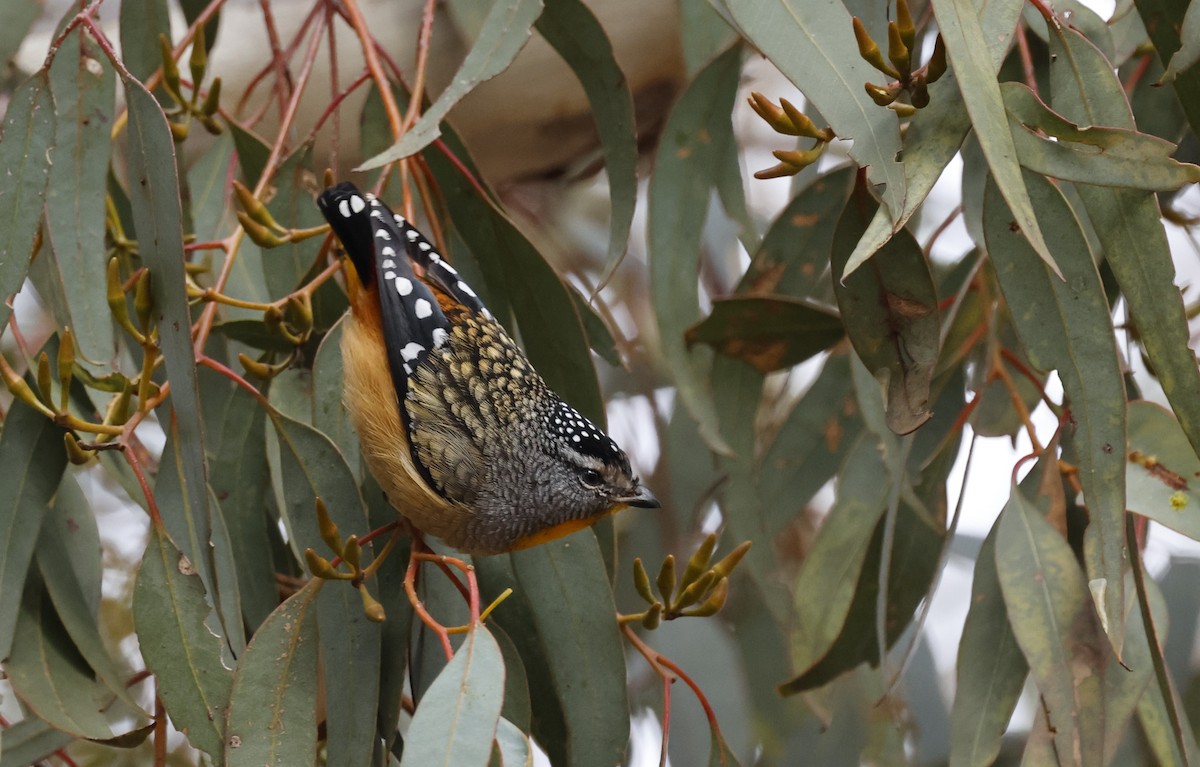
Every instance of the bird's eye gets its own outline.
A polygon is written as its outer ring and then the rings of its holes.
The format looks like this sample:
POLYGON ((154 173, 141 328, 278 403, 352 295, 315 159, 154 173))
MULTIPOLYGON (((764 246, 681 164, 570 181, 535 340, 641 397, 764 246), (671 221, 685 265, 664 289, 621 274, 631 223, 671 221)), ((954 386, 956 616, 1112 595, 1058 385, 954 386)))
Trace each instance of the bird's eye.
POLYGON ((599 488, 603 483, 603 476, 598 472, 591 469, 586 469, 581 473, 580 478, 581 482, 587 487, 592 488, 599 488))

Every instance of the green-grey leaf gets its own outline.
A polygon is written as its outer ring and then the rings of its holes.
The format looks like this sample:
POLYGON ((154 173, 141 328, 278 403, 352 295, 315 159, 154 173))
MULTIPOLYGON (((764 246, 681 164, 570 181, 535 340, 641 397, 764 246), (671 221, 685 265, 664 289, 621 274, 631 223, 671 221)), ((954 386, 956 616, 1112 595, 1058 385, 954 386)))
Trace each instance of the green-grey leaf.
POLYGON ((92 583, 84 584, 79 580, 73 567, 64 565, 70 553, 57 528, 53 530, 44 527, 38 539, 37 563, 47 593, 69 637, 87 664, 112 693, 126 703, 141 716, 148 716, 125 687, 131 672, 113 658, 105 644, 92 609, 92 600, 84 590, 96 584, 92 583))
POLYGON ((673 108, 663 132, 649 188, 648 219, 648 256, 650 264, 651 294, 656 310, 664 358, 675 375, 677 392, 699 425, 704 440, 717 452, 728 453, 730 449, 719 434, 716 410, 707 381, 708 357, 688 350, 684 338, 685 330, 701 317, 695 282, 700 266, 701 236, 710 195, 721 166, 720 148, 724 146, 732 129, 729 117, 741 68, 741 48, 734 45, 700 72, 673 108))
POLYGON ((80 656, 51 606, 39 576, 35 574, 26 580, 22 597, 16 600, 11 594, 6 601, 18 601, 20 610, 11 651, 6 663, 7 678, 18 698, 38 717, 60 730, 81 738, 104 739, 112 737, 113 733, 103 712, 102 688, 95 683, 94 675, 80 656))
MULTIPOLYGON (((20 2, 6 5, 0 13, 0 67, 5 67, 16 54, 33 25, 42 11, 42 4, 38 2, 20 2)), ((5 738, 7 746, 8 732, 5 738)))
POLYGON ((1195 540, 1200 540, 1200 487, 1196 487, 1200 473, 1200 462, 1175 418, 1171 412, 1151 402, 1135 401, 1128 404, 1128 445, 1126 471, 1129 509, 1195 540))
POLYGON ((814 3, 803 0, 728 0, 725 4, 747 38, 801 90, 841 138, 854 141, 850 153, 860 166, 866 167, 869 180, 876 187, 893 217, 904 207, 906 184, 903 168, 896 158, 901 149, 898 119, 893 111, 877 106, 865 93, 863 84, 880 76, 859 55, 854 40, 850 15, 841 3, 814 3))
MULTIPOLYGON (((1200 455, 1200 373, 1189 345, 1190 336, 1182 297, 1175 283, 1175 269, 1156 199, 1152 193, 1079 185, 1078 191, 1104 249, 1103 255, 1117 280, 1138 329, 1144 350, 1192 447, 1200 455)), ((1135 128, 1123 90, 1105 57, 1092 45, 1075 31, 1065 28, 1051 34, 1053 106, 1063 116, 1079 124, 1104 125, 1131 130, 1135 128)))
POLYGON ((206 600, 204 587, 189 559, 178 549, 162 527, 152 524, 148 545, 134 586, 133 615, 143 658, 159 680, 159 691, 175 726, 187 735, 192 745, 218 760, 223 751, 226 712, 230 697, 232 674, 222 663, 222 640, 207 629, 206 620, 211 608, 206 600))
POLYGON ((60 482, 66 463, 62 429, 19 400, 14 400, 0 431, 0 479, 0 593, 7 595, 0 603, 0 659, 9 656, 20 605, 19 594, 30 566, 44 513, 60 482))
POLYGON ((312 379, 313 399, 313 425, 334 443, 345 458, 348 466, 358 474, 357 468, 361 466, 359 442, 350 422, 349 415, 343 404, 343 362, 340 348, 345 321, 340 319, 321 340, 313 365, 312 379))
POLYGON ((843 337, 844 330, 840 316, 829 308, 807 299, 795 299, 787 296, 758 294, 720 299, 713 302, 712 314, 685 332, 688 345, 703 343, 730 357, 743 360, 764 374, 795 365, 827 349, 843 337))
POLYGON ((1096 688, 1102 684, 1104 646, 1090 608, 1091 599, 1085 578, 1068 543, 1015 488, 1001 516, 996 541, 996 567, 1012 630, 1027 660, 1045 704, 1058 754, 1076 754, 1080 764, 1103 764, 1103 705, 1098 710, 1085 704, 1085 698, 1099 697, 1096 688))
MULTIPOLYGON (((45 721, 35 717, 20 720, 3 731, 3 749, 0 753, 0 767, 26 767, 40 762, 75 740, 75 736, 56 729, 45 721)), ((28 4, 36 8, 35 3, 28 4)))
POLYGON ((221 601, 212 579, 211 530, 206 461, 190 315, 185 283, 181 203, 173 141, 165 116, 155 98, 138 81, 123 81, 128 108, 127 149, 129 160, 130 196, 141 256, 150 273, 151 291, 166 373, 171 385, 169 431, 176 436, 173 472, 177 474, 197 547, 189 550, 201 574, 209 573, 210 595, 217 604, 221 601))
POLYGON ((129 72, 137 79, 144 82, 163 64, 159 38, 160 33, 171 39, 170 21, 166 0, 144 0, 138 3, 121 3, 119 18, 119 30, 122 60, 129 72))
POLYGON ((975 562, 970 604, 958 650, 955 702, 951 715, 950 763, 956 767, 989 767, 1000 753, 1001 739, 1011 718, 1028 672, 1028 665, 1017 644, 1010 626, 996 569, 995 547, 999 521, 983 542, 975 562))
POLYGON ((611 202, 611 214, 607 266, 599 284, 603 285, 615 270, 625 252, 634 213, 637 193, 637 147, 633 99, 624 75, 614 56, 611 43, 594 15, 581 0, 551 0, 536 22, 536 28, 572 69, 587 95, 601 140, 611 202))
POLYGON ((1183 72, 1194 66, 1200 59, 1200 4, 1190 2, 1184 16, 1181 27, 1178 33, 1182 44, 1171 56, 1167 67, 1159 82, 1161 84, 1173 81, 1183 72))
POLYGON ((542 0, 497 0, 493 5, 472 48, 448 86, 405 134, 390 148, 362 163, 356 170, 363 171, 372 169, 419 152, 441 135, 440 124, 452 107, 476 86, 505 70, 524 46, 530 35, 532 26, 542 11, 542 0))
POLYGON ((244 621, 252 631, 276 608, 279 598, 270 556, 262 556, 270 547, 267 525, 272 523, 266 505, 269 484, 262 480, 268 473, 264 432, 265 416, 255 399, 246 391, 213 371, 206 369, 200 375, 202 402, 210 427, 208 444, 210 467, 210 488, 219 501, 219 511, 225 522, 232 545, 231 557, 236 569, 244 621))
POLYGON ((1009 82, 1001 85, 1012 133, 1021 164, 1038 173, 1060 179, 1104 186, 1155 191, 1174 191, 1187 184, 1200 181, 1200 166, 1178 162, 1171 157, 1177 145, 1150 135, 1116 128, 1080 127, 1053 112, 1024 84, 1009 82))
MULTIPOLYGON (((898 434, 909 434, 932 417, 929 407, 930 387, 939 352, 940 322, 936 290, 926 257, 910 232, 904 231, 896 235, 881 249, 868 270, 861 270, 834 283, 834 290, 846 331, 859 357, 885 391, 885 413, 888 428, 898 434)), ((859 186, 847 204, 835 232, 830 267, 834 274, 844 274, 844 267, 867 226, 875 201, 859 186)))
POLYGON ((274 611, 255 634, 239 662, 232 684, 226 728, 225 764, 229 767, 289 767, 314 764, 317 753, 318 650, 315 599, 324 581, 313 579, 274 611))
POLYGON ((1022 176, 1012 135, 1008 128, 1004 104, 989 55, 989 50, 978 12, 971 0, 946 0, 934 4, 934 11, 945 45, 949 62, 953 66, 968 114, 990 169, 1023 234, 1040 258, 1057 274, 1058 267, 1044 240, 1022 176))
POLYGON ((1046 231, 1053 233, 1064 281, 1041 266, 1025 240, 1012 231, 1013 217, 992 184, 985 193, 984 224, 987 246, 1016 328, 1033 364, 1041 370, 1058 370, 1076 425, 1072 442, 1091 519, 1087 535, 1098 539, 1097 561, 1089 563, 1089 578, 1097 585, 1103 584, 1103 602, 1097 604, 1106 631, 1118 656, 1123 641, 1125 607, 1123 570, 1125 559, 1124 520, 1126 498, 1123 451, 1125 440, 1125 391, 1107 300, 1087 242, 1064 197, 1049 181, 1029 174, 1026 182, 1046 231))
POLYGON ((116 109, 114 72, 106 57, 81 28, 69 34, 49 70, 57 117, 46 201, 47 233, 52 244, 67 299, 79 363, 96 365, 95 373, 110 366, 115 353, 113 328, 104 290, 107 261, 102 248, 105 237, 105 186, 112 141, 111 133, 116 109))
POLYGON ((498 723, 495 742, 497 751, 501 758, 503 767, 533 767, 533 751, 530 746, 529 737, 514 724, 505 718, 501 717, 498 723))
MULTIPOLYGON (((566 753, 573 767, 608 766, 623 762, 629 734, 629 711, 625 688, 625 663, 615 609, 605 567, 596 539, 589 529, 561 539, 510 555, 519 587, 533 610, 533 619, 554 685, 553 692, 561 702, 567 729, 566 753)), ((552 694, 545 689, 537 694, 552 694)))
POLYGON ((279 499, 290 542, 299 560, 303 561, 303 549, 310 547, 319 552, 325 552, 326 548, 319 535, 315 510, 315 499, 320 496, 326 505, 331 518, 338 526, 343 538, 353 533, 361 536, 368 532, 366 509, 353 473, 330 439, 312 427, 276 412, 270 412, 270 416, 278 439, 278 479, 282 482, 283 497, 279 499))
POLYGON ((483 765, 487 763, 497 731, 503 699, 504 665, 498 644, 483 624, 474 624, 466 639, 421 699, 405 741, 401 767, 455 767, 459 765, 483 765))
MULTIPOLYGON (((379 702, 381 626, 367 619, 359 591, 347 582, 333 582, 323 589, 317 600, 317 619, 322 666, 326 669, 325 682, 327 765, 331 767, 354 767, 369 764, 376 740, 376 716, 379 702)), ((377 582, 369 581, 367 586, 375 587, 377 582)), ((369 556, 362 564, 369 564, 369 556)))
POLYGON ((4 119, 3 133, 0 137, 0 166, 6 170, 0 177, 0 298, 0 327, 7 327, 10 312, 9 297, 20 288, 28 270, 45 198, 46 185, 51 166, 50 153, 54 135, 55 112, 47 74, 43 71, 25 81, 11 96, 4 119))
POLYGON ((796 617, 790 639, 793 668, 801 675, 822 659, 840 634, 850 608, 874 531, 887 506, 888 483, 882 480, 888 473, 875 440, 866 435, 859 440, 848 456, 839 475, 835 503, 826 517, 815 541, 807 555, 794 589, 796 617))

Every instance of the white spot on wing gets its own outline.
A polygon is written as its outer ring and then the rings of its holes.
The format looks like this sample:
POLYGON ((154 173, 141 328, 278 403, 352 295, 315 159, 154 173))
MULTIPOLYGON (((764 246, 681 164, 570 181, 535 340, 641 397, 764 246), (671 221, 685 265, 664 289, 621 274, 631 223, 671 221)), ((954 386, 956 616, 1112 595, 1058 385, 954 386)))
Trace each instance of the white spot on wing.
POLYGON ((470 296, 475 297, 476 295, 472 289, 463 281, 458 281, 457 286, 461 291, 470 296))
POLYGON ((425 351, 425 347, 415 342, 411 342, 401 349, 401 356, 406 361, 410 361, 416 358, 421 353, 425 351))
POLYGON ((386 259, 381 264, 382 268, 389 269, 394 269, 396 266, 395 261, 391 259, 386 259))
POLYGON ((423 251, 429 251, 432 246, 427 242, 423 241, 418 244, 419 249, 423 251))
POLYGON ((396 277, 396 273, 390 270, 385 272, 384 277, 387 280, 394 280, 396 277))
POLYGON ((376 231, 375 236, 376 238, 381 239, 388 242, 391 238, 389 233, 385 230, 381 228, 376 231))
POLYGON ((432 339, 434 344, 434 348, 437 349, 441 348, 447 340, 448 334, 446 330, 442 328, 435 328, 432 333, 432 339))
POLYGON ((432 315, 432 306, 428 300, 421 298, 416 301, 414 309, 416 315, 418 319, 424 319, 432 315))
POLYGON ((401 226, 405 226, 405 219, 401 215, 397 214, 393 214, 394 221, 401 226))
POLYGON ((413 284, 411 280, 405 277, 399 277, 395 279, 395 285, 398 293, 402 296, 406 296, 412 293, 413 289, 413 284))
POLYGON ((411 242, 417 240, 421 235, 414 229, 409 228, 406 232, 407 239, 411 242))

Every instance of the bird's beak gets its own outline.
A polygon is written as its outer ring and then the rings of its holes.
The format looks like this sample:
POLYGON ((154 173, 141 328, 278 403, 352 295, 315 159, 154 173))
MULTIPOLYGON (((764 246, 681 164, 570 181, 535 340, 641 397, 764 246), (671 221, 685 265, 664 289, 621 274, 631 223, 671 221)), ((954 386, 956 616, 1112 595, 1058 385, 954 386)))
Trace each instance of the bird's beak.
POLYGON ((632 507, 645 508, 661 508, 661 503, 657 498, 649 489, 642 485, 638 485, 636 494, 622 499, 620 501, 632 507))

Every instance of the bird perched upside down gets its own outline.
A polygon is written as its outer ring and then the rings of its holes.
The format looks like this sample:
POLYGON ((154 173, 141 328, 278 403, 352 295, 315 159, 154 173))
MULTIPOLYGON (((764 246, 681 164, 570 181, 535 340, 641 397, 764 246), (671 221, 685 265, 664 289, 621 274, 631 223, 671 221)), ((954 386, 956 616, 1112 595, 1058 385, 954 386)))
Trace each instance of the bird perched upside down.
POLYGON ((615 442, 547 387, 509 335, 425 237, 371 194, 362 194, 352 184, 344 183, 322 192, 317 203, 349 255, 354 274, 349 277, 352 310, 342 340, 345 375, 345 403, 359 437, 368 466, 392 504, 419 529, 468 554, 491 554, 524 548, 577 531, 626 506, 658 508, 658 499, 631 474, 628 458, 615 442))

